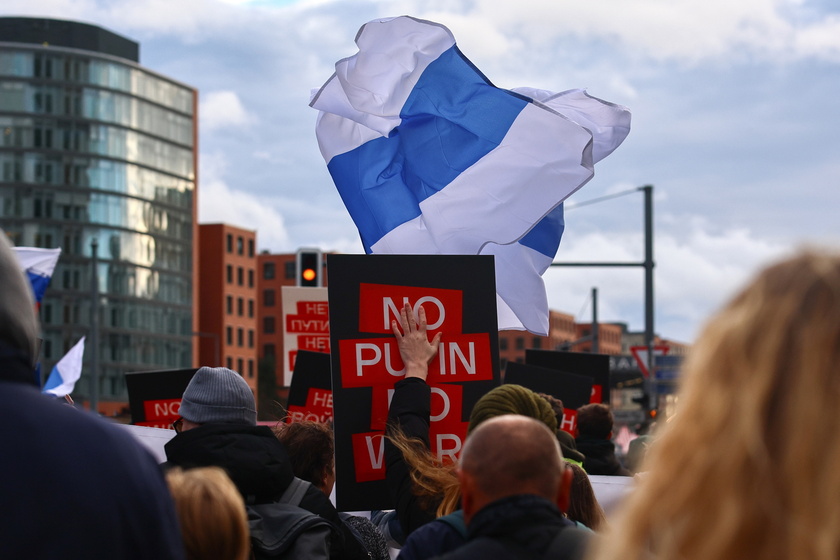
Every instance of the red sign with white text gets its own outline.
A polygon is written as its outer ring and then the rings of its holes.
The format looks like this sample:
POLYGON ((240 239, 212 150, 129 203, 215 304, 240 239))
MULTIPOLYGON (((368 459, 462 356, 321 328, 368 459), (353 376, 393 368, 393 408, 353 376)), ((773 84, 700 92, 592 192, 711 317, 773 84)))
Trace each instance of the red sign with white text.
POLYGON ((439 330, 448 333, 460 333, 462 328, 462 292, 457 290, 422 288, 375 284, 360 284, 360 298, 359 331, 366 333, 380 333, 389 334, 393 333, 391 325, 394 319, 399 323, 400 313, 406 302, 411 305, 416 318, 422 305, 426 314, 427 330, 432 335, 439 330))

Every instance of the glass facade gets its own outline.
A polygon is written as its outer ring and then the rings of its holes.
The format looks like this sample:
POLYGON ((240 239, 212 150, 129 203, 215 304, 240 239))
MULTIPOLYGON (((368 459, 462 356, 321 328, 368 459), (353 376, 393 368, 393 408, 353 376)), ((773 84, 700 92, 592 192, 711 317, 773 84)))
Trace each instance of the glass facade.
MULTIPOLYGON (((93 258, 92 241, 96 239, 99 319, 99 400, 126 401, 125 372, 190 367, 192 363, 193 321, 193 240, 195 233, 195 90, 149 71, 132 61, 99 52, 37 44, 0 42, 0 226, 15 245, 62 249, 62 254, 41 307, 42 335, 41 365, 43 376, 91 328, 93 258)), ((88 338, 83 376, 73 394, 76 400, 90 398, 89 366, 92 351, 88 338)))

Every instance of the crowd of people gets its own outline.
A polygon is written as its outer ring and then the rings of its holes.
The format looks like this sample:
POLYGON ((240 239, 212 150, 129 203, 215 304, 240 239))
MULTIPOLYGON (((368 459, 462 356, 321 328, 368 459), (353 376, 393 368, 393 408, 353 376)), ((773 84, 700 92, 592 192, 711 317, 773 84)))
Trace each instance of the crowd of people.
POLYGON ((407 560, 446 559, 666 559, 807 558, 824 560, 840 558, 840 510, 833 502, 840 489, 840 439, 835 434, 840 392, 840 254, 804 250, 763 270, 708 322, 684 367, 677 412, 655 435, 644 438, 645 458, 630 465, 635 475, 615 455, 612 411, 603 403, 578 408, 576 436, 560 430, 564 404, 554 397, 512 383, 499 386, 480 397, 470 412, 467 435, 457 464, 440 461, 429 449, 431 396, 427 369, 439 350, 441 334, 428 338, 425 310, 405 306, 391 327, 405 367, 405 376, 395 384, 388 414, 385 448, 386 482, 394 510, 366 514, 338 512, 329 498, 336 482, 334 434, 329 423, 299 422, 271 427, 258 425, 254 396, 241 374, 223 367, 198 368, 183 394, 175 436, 165 445, 166 461, 160 466, 146 450, 108 422, 41 395, 32 371, 38 352, 38 325, 30 291, 4 236, 0 235, 0 421, 3 432, 0 499, 10 513, 0 532, 0 558, 105 558, 235 560, 271 558, 407 560), (631 477, 632 487, 615 515, 606 516, 591 482, 595 476, 631 477))

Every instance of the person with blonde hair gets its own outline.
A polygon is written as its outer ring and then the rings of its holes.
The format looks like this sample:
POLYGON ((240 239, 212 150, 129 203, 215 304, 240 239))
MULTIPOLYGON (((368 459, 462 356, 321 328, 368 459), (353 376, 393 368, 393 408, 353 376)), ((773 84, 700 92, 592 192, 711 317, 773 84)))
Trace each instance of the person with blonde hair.
POLYGON ((187 560, 246 560, 250 553, 249 527, 244 502, 237 488, 221 468, 215 467, 204 467, 188 470, 173 468, 166 473, 167 481, 175 503, 187 556, 187 560))
POLYGON ((678 411, 645 457, 646 474, 626 503, 621 516, 592 558, 599 560, 652 558, 689 560, 700 559, 733 560, 742 558, 832 560, 840 558, 840 473, 840 438, 837 433, 840 415, 840 254, 807 249, 763 270, 707 323, 684 366, 678 411))

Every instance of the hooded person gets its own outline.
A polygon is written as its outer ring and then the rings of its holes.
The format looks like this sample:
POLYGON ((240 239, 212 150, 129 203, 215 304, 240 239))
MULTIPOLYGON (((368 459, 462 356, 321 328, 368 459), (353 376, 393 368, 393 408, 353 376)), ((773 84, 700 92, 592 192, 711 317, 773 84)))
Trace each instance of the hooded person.
POLYGON ((38 325, 31 288, 25 277, 4 233, 0 230, 0 366, 0 429, 3 445, 0 474, 4 483, 0 489, 0 501, 8 513, 0 528, 0 558, 52 559, 101 558, 118 559, 139 558, 184 559, 184 552, 175 509, 161 470, 152 455, 128 434, 100 418, 41 394, 33 371, 38 349, 38 325))
MULTIPOLYGON (((181 417, 175 423, 177 434, 165 446, 167 464, 184 468, 215 466, 223 468, 237 487, 247 505, 261 505, 278 501, 295 478, 287 451, 268 426, 257 426, 255 399, 246 381, 235 371, 222 367, 202 367, 197 370, 183 394, 180 410, 181 417)), ((363 548, 340 518, 337 512, 326 496, 310 483, 307 487, 299 506, 328 520, 336 527, 330 538, 330 557, 337 559, 365 558, 363 548)))

